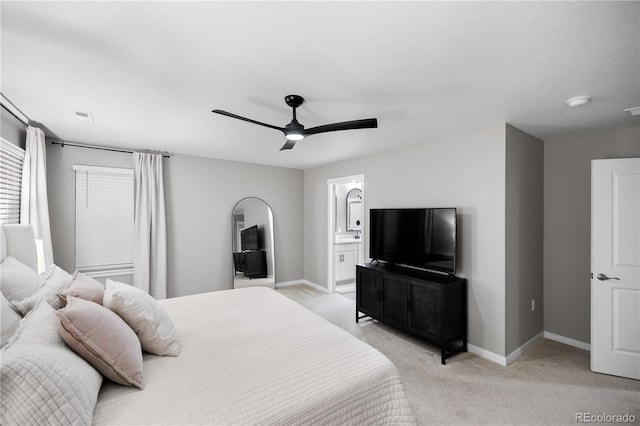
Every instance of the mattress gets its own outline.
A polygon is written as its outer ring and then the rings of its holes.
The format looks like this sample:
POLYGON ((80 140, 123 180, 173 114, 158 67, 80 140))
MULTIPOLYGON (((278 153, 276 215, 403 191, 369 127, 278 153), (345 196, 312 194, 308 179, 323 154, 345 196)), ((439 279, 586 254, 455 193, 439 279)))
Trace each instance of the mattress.
POLYGON ((275 424, 279 425, 316 424, 414 424, 414 417, 395 366, 381 353, 296 303, 272 290, 262 287, 247 288, 209 293, 162 300, 164 307, 173 320, 181 339, 182 351, 178 357, 164 357, 144 354, 144 390, 119 385, 105 380, 95 409, 93 423, 98 425, 107 424, 275 424))

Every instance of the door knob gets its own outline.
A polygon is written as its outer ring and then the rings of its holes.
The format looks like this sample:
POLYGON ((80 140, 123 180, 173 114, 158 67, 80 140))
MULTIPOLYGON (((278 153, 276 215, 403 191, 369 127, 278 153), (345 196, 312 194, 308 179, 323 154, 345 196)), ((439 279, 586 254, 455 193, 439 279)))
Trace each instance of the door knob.
POLYGON ((614 279, 616 280, 620 280, 619 278, 615 277, 607 277, 605 274, 601 273, 596 276, 598 280, 602 281, 614 279))

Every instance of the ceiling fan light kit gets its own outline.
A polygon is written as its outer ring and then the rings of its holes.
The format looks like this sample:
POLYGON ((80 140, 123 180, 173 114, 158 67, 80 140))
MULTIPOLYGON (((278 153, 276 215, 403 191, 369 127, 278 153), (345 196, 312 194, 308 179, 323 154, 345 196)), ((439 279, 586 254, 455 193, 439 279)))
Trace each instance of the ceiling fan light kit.
POLYGON ((351 130, 367 128, 377 128, 377 119, 374 118, 341 122, 318 126, 307 129, 297 121, 296 113, 296 109, 304 103, 304 97, 297 95, 287 95, 284 99, 286 104, 293 109, 293 117, 291 122, 284 127, 280 127, 264 123, 233 114, 223 110, 215 109, 212 112, 273 129, 283 132, 287 141, 280 150, 285 150, 292 149, 297 141, 301 140, 308 136, 320 133, 345 130, 351 130))
POLYGON ((591 98, 590 96, 586 96, 582 95, 584 96, 578 96, 571 98, 567 100, 567 104, 571 107, 575 107, 584 105, 590 102, 591 98))

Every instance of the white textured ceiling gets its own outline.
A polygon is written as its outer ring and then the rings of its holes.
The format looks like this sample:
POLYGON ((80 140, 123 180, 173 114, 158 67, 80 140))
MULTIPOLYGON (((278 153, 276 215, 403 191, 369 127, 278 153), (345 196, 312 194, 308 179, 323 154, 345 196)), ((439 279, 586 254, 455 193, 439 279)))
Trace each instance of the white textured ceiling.
POLYGON ((633 123, 639 121, 622 110, 640 105, 640 2, 21 2, 1 1, 1 92, 33 120, 43 124, 49 136, 84 143, 156 150, 296 168, 306 168, 507 122, 539 138, 633 123), (304 139, 292 151, 278 151, 285 139, 280 132, 210 113, 214 107, 282 127, 291 120, 291 111, 282 98, 289 93, 305 96, 306 102, 298 111, 298 120, 307 127, 340 121, 376 117, 380 128, 321 134, 304 139), (579 108, 568 109, 566 99, 582 94, 591 95, 594 102, 579 108), (96 122, 90 125, 74 118, 73 110, 92 112, 96 122))

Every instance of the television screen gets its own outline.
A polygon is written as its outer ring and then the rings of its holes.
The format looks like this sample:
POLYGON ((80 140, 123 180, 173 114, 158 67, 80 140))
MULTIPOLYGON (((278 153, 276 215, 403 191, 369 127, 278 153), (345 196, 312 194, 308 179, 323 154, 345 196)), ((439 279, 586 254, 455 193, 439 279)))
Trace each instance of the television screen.
POLYGON ((420 209, 370 209, 370 257, 375 260, 455 274, 456 268, 456 208, 422 208, 420 209))
POLYGON ((257 225, 256 225, 246 228, 241 231, 241 251, 249 251, 258 250, 259 248, 258 233, 258 229, 257 225))

